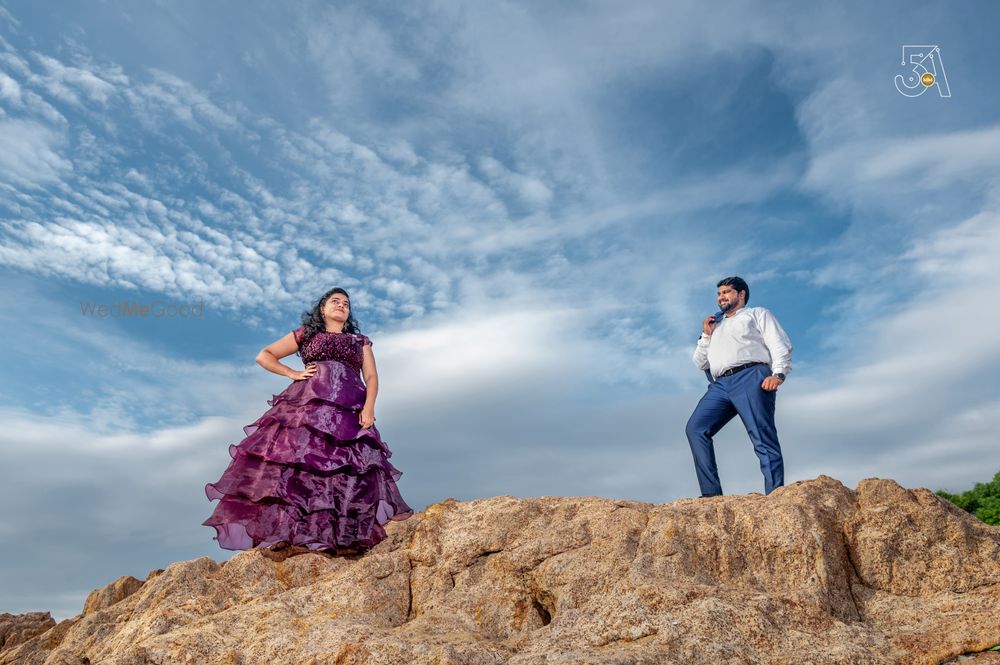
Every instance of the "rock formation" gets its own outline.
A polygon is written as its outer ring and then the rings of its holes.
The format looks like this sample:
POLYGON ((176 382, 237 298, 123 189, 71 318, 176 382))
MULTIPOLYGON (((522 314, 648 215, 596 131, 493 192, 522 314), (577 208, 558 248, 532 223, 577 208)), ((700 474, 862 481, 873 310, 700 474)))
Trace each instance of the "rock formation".
POLYGON ((19 615, 14 615, 7 613, 0 614, 0 651, 11 649, 15 646, 26 641, 34 636, 45 632, 56 625, 50 614, 46 612, 30 612, 19 615))
MULTIPOLYGON (((762 495, 683 500, 663 505, 595 498, 492 498, 467 502, 443 501, 405 522, 391 524, 388 539, 364 556, 336 558, 310 553, 275 562, 250 549, 221 564, 206 557, 173 564, 142 582, 125 577, 90 595, 82 614, 0 650, 0 665, 22 665, 257 664, 579 664, 938 663, 1000 645, 1000 528, 988 526, 924 489, 908 490, 889 480, 865 480, 853 491, 823 475, 762 495)), ((994 654, 984 654, 966 662, 993 662, 994 654)))

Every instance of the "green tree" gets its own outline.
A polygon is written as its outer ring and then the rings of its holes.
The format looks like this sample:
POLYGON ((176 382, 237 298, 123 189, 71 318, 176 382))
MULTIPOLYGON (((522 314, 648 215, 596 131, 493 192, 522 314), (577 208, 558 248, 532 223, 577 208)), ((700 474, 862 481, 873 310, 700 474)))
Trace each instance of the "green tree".
POLYGON ((989 483, 977 483, 972 489, 960 494, 951 494, 940 489, 937 494, 953 503, 964 510, 971 513, 981 520, 992 525, 1000 525, 1000 472, 998 472, 989 483))

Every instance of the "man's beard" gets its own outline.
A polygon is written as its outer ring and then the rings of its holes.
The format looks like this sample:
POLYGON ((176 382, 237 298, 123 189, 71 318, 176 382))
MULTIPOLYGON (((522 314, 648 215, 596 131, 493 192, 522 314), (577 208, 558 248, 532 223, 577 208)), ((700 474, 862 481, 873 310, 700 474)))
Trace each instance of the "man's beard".
POLYGON ((735 305, 735 303, 731 302, 724 305, 720 305, 720 310, 724 313, 726 313, 732 309, 735 305))

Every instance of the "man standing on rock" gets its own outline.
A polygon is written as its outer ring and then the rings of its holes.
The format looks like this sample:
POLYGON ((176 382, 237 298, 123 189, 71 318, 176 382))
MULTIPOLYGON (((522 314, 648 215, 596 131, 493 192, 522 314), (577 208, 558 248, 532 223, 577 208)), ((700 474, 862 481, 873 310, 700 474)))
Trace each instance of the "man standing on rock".
POLYGON ((710 381, 707 391, 697 405, 686 426, 686 434, 691 448, 702 497, 722 495, 722 491, 714 451, 713 436, 735 416, 739 415, 745 426, 760 462, 766 494, 783 485, 783 461, 774 421, 776 392, 791 369, 791 342, 773 314, 763 307, 745 307, 750 295, 748 285, 741 277, 724 278, 717 284, 719 312, 706 318, 693 357, 695 365, 709 374, 710 381))

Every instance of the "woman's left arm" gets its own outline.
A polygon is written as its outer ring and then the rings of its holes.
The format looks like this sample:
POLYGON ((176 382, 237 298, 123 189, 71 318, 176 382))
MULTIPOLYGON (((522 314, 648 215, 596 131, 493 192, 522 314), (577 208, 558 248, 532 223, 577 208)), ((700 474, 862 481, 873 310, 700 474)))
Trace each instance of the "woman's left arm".
POLYGON ((370 428, 375 422, 374 407, 378 391, 378 376, 374 357, 370 345, 363 345, 363 354, 362 372, 366 390, 366 400, 359 416, 359 423, 362 428, 370 428))

